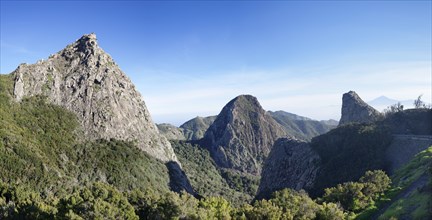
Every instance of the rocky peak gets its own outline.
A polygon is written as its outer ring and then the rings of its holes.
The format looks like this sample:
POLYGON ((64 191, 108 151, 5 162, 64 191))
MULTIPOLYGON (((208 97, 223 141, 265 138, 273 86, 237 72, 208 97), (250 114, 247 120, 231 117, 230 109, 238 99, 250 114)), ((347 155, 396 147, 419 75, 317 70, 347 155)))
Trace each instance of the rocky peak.
POLYGON ((287 135, 282 127, 270 116, 269 117, 256 98, 250 95, 242 95, 233 99, 225 106, 212 124, 207 130, 203 139, 203 143, 208 147, 214 160, 220 167, 229 168, 256 175, 260 174, 262 164, 269 153, 273 144, 276 139, 287 135))
POLYGON ((130 80, 120 69, 103 49, 98 46, 95 34, 89 34, 82 37, 62 50, 43 61, 30 65, 20 65, 13 73, 15 78, 14 93, 16 100, 20 100, 24 97, 38 95, 46 96, 49 102, 62 106, 76 114, 81 123, 86 139, 108 139, 113 138, 124 140, 136 141, 138 147, 153 156, 163 161, 178 161, 169 142, 161 136, 152 120, 142 97, 130 80))
POLYGON ((361 99, 356 92, 350 90, 350 92, 343 94, 342 103, 342 112, 340 121, 338 125, 341 125, 353 122, 364 123, 370 123, 375 121, 379 119, 381 115, 381 113, 370 106, 361 99))
POLYGON ((77 48, 79 52, 83 52, 86 53, 96 50, 94 49, 98 49, 97 39, 95 34, 94 33, 90 33, 92 34, 84 35, 81 38, 77 40, 76 48, 77 48))

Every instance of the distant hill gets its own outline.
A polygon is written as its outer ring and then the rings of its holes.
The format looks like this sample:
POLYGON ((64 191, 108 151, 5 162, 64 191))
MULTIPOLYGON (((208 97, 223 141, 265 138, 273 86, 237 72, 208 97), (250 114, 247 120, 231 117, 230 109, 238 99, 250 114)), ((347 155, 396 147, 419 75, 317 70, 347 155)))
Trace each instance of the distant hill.
POLYGON ((314 137, 327 132, 336 127, 338 122, 334 120, 322 121, 318 121, 305 117, 283 111, 275 111, 277 112, 268 111, 268 114, 274 118, 278 123, 282 125, 286 132, 288 134, 298 139, 310 141, 314 137))
POLYGON ((202 139, 206 131, 216 118, 216 116, 200 117, 198 116, 186 122, 179 127, 167 123, 157 124, 159 132, 169 140, 189 140, 193 141, 202 139))
POLYGON ((164 123, 160 124, 156 124, 157 127, 159 131, 159 133, 166 137, 169 140, 184 140, 186 139, 183 132, 183 129, 177 127, 173 125, 167 123, 164 123))
POLYGON ((186 139, 187 140, 198 140, 204 137, 204 135, 207 130, 214 121, 215 120, 217 116, 200 117, 198 116, 186 122, 180 126, 183 132, 186 139))

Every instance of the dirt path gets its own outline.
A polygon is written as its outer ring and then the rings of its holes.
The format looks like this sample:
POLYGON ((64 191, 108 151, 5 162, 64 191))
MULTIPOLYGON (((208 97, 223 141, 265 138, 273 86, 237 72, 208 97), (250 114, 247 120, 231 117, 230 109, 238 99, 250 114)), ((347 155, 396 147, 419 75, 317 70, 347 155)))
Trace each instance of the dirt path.
POLYGON ((403 190, 396 196, 390 201, 380 208, 380 210, 375 213, 371 218, 371 219, 375 220, 385 212, 391 205, 397 201, 402 198, 406 198, 415 191, 415 190, 424 186, 428 183, 428 176, 426 173, 424 174, 410 185, 403 190))

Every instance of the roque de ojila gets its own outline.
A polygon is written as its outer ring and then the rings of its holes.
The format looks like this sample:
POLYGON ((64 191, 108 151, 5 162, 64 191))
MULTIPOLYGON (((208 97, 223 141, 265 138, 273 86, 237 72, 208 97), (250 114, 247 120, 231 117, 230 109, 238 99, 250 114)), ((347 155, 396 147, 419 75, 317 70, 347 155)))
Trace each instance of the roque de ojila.
POLYGON ((1 1, 0 112, 0 220, 90 219, 127 220, 352 220, 357 219, 386 220, 432 220, 432 92, 430 51, 431 1, 334 2, 330 1, 149 1, 1 1))

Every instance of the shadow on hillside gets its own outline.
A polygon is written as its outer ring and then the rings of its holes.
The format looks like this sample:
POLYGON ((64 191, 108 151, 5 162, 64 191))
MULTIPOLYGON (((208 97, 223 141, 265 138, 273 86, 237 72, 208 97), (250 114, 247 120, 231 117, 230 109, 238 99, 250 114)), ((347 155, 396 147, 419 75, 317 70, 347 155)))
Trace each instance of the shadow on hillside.
POLYGON ((170 183, 169 181, 169 186, 172 191, 179 193, 182 191, 185 191, 190 194, 197 198, 201 197, 195 192, 195 191, 190 183, 190 182, 184 171, 181 168, 177 162, 171 161, 165 164, 168 169, 169 173, 170 183))

